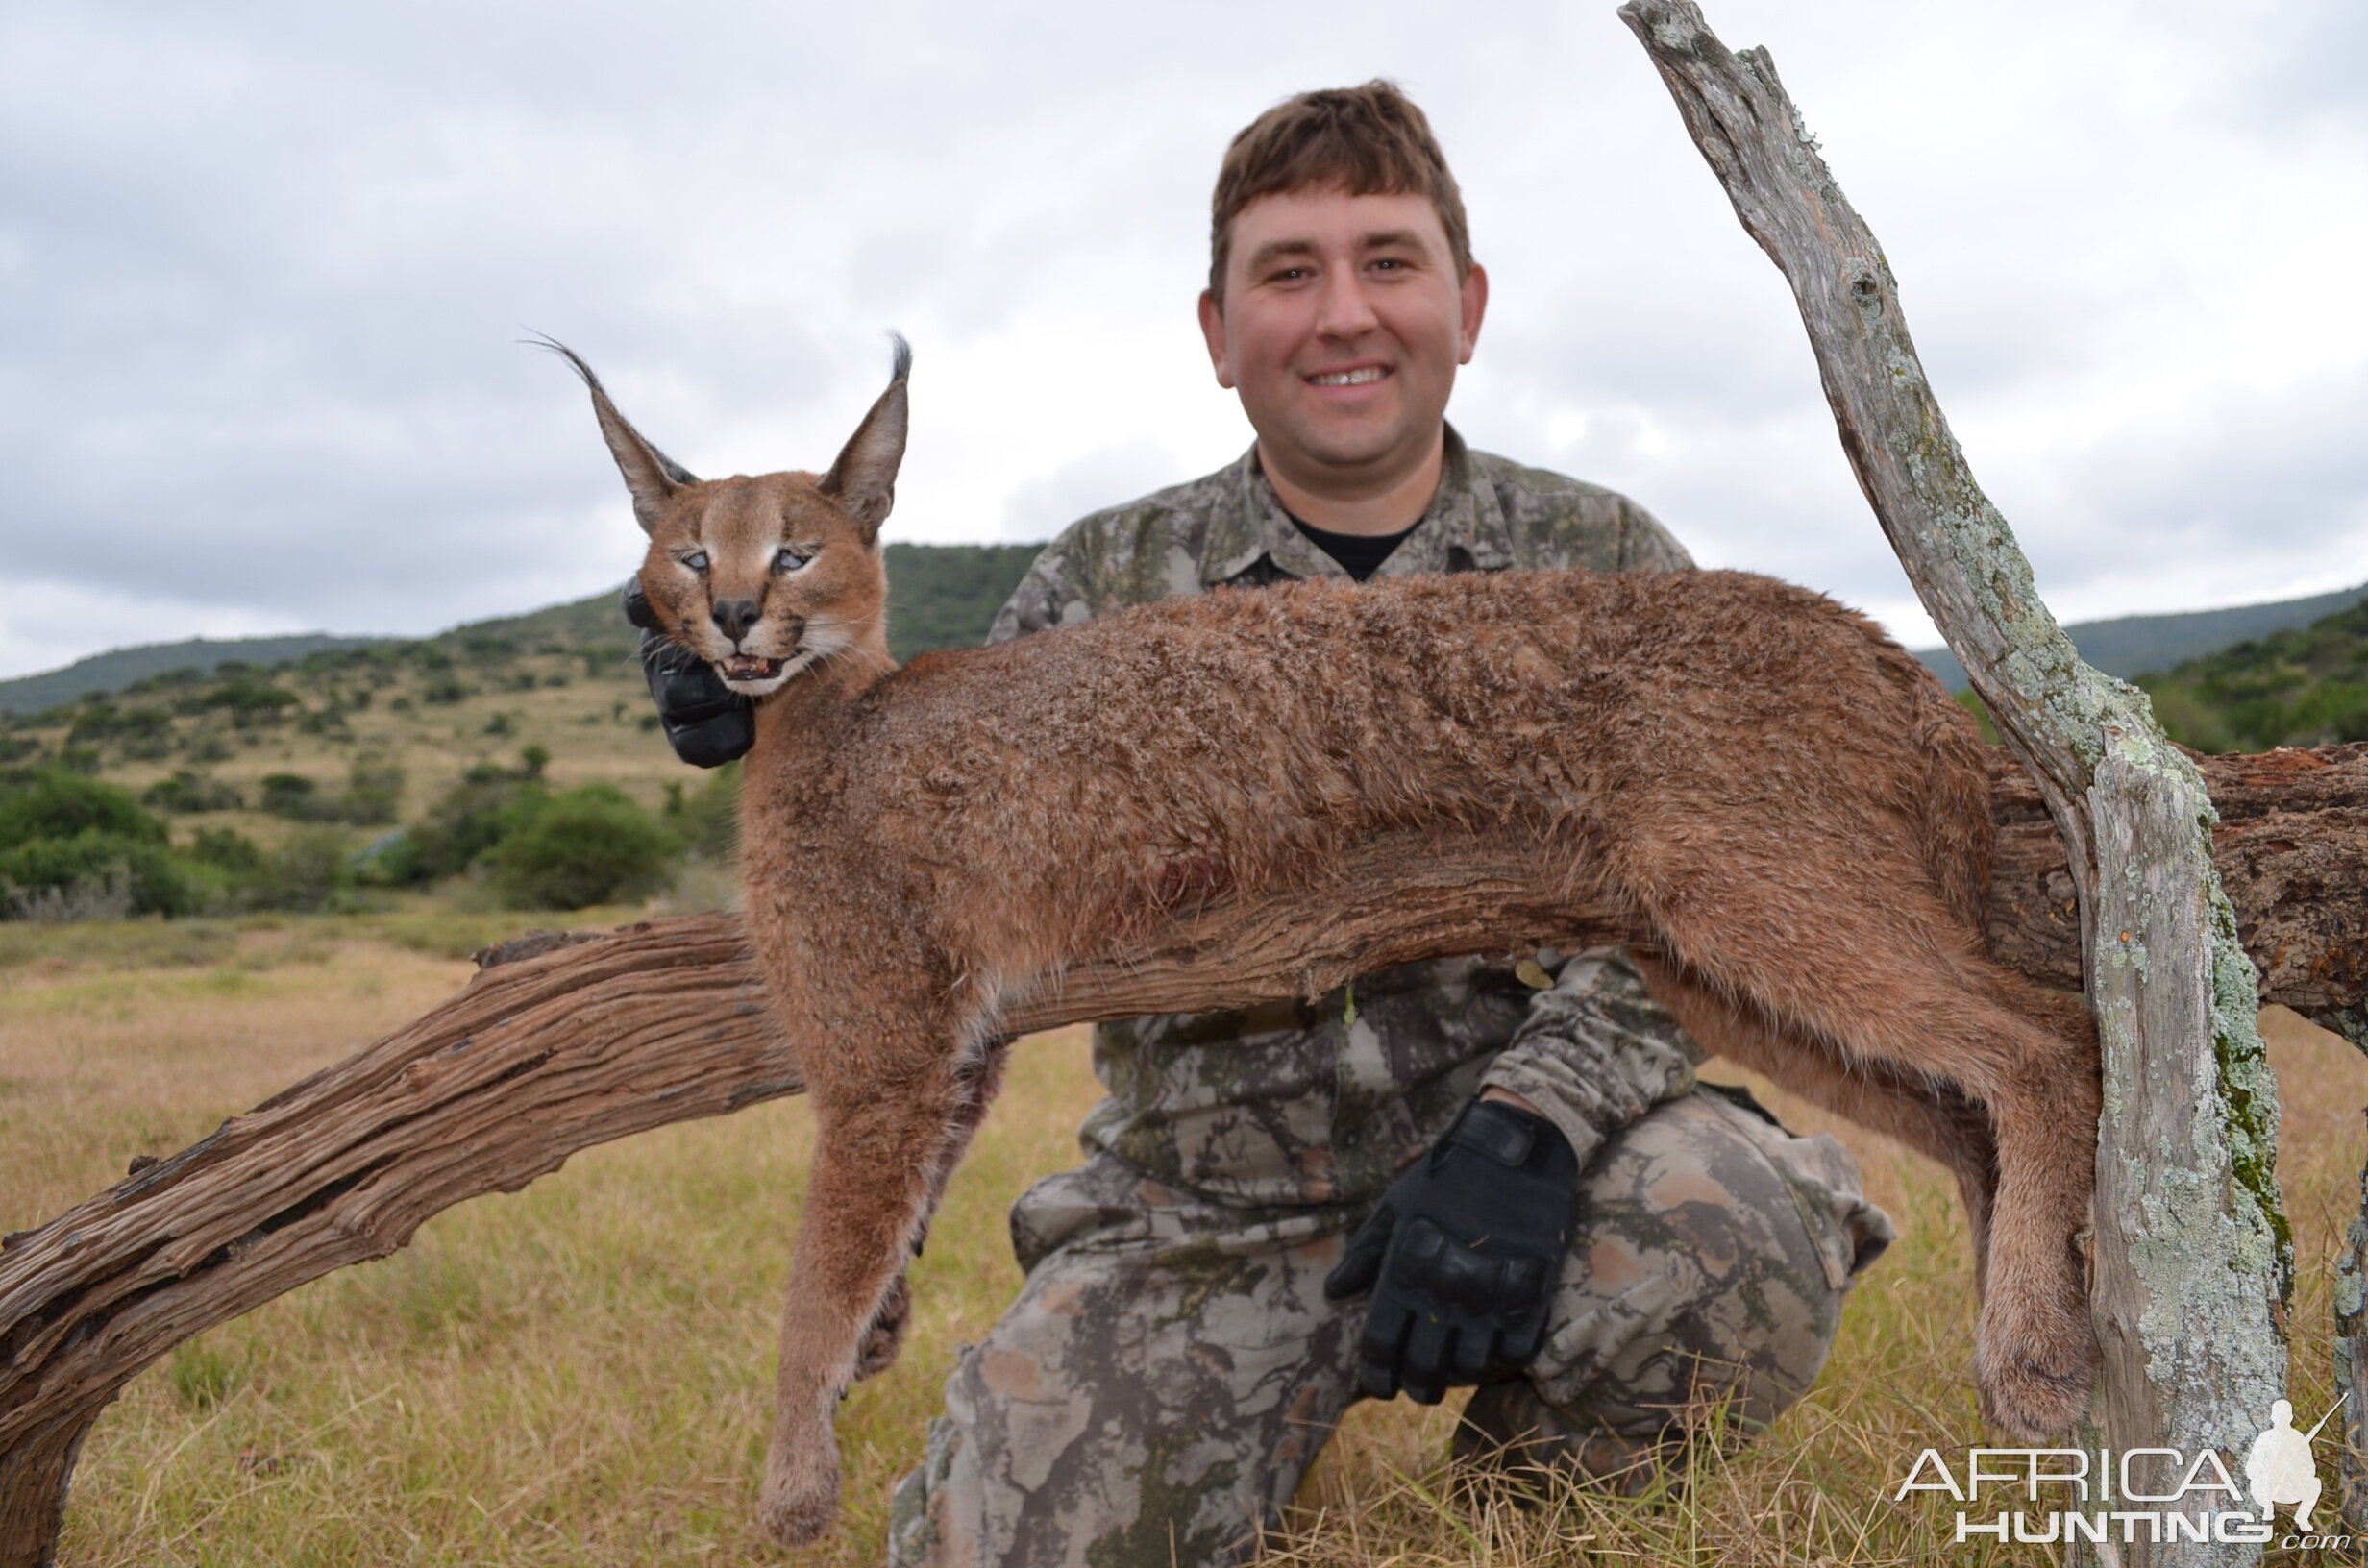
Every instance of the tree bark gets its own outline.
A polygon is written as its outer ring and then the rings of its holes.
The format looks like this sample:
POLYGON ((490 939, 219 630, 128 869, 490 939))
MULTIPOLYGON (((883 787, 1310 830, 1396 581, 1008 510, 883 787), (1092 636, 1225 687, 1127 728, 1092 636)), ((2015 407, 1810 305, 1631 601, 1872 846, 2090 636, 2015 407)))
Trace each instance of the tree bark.
MULTIPOLYGON (((183 1340, 333 1269, 394 1252, 427 1217, 474 1194, 518 1188, 595 1142, 800 1091, 801 1076, 773 1027, 738 919, 718 915, 640 923, 612 934, 539 933, 487 951, 480 973, 456 999, 37 1230, 0 1240, 0 1568, 46 1562, 83 1433, 126 1380, 183 1340)), ((1004 1021, 1016 1033, 1089 1019, 1314 994, 1381 965, 1445 953, 1580 945, 1624 934, 1609 912, 1568 911, 1534 858, 1465 845, 1381 842, 1367 846, 1334 883, 1252 908, 1213 906, 1178 925, 1156 952, 1072 968, 1057 991, 1015 1004, 1004 1021)), ((2240 908, 2263 911, 2247 928, 2276 1001, 2356 1017, 2368 996, 2368 969, 2357 950, 2368 908, 2368 746, 2206 760, 2207 773, 2237 802, 2220 830, 2223 861, 2240 908)), ((1989 900, 1994 948, 2043 984, 2076 981, 2081 968, 2062 845, 2045 820, 2035 788, 2002 752, 1992 757, 2001 846, 1989 900)))
POLYGON ((2339 1511, 2343 1530, 2356 1537, 2368 1535, 2368 1167, 2361 1175, 2362 1206, 2348 1229, 2345 1251, 2338 1257, 2334 1291, 2335 1338, 2333 1362, 2335 1393, 2345 1401, 2342 1415, 2343 1447, 2339 1458, 2339 1511))
MULTIPOLYGON (((2091 1306, 2103 1354, 2105 1430, 2112 1448, 2218 1449, 2226 1461, 2263 1427, 2283 1387, 2285 1354, 2278 1318, 2291 1271, 2291 1249, 2275 1185, 2276 1090, 2255 1022, 2256 984, 2211 859, 2211 803, 2194 766, 2159 733, 2143 695, 2085 665, 2039 599, 2012 531, 1977 484, 1920 366, 1884 254, 1833 179, 1764 50, 1729 53, 1689 0, 1631 0, 1619 13, 1644 45, 1743 225, 1791 284, 1851 465, 1924 604, 2040 792, 2068 851, 2067 873, 2081 916, 2087 997, 2099 1022, 2105 1079, 2091 1306)), ((2127 1554, 2134 1565, 2257 1561, 2250 1546, 2138 1542, 2127 1554)))

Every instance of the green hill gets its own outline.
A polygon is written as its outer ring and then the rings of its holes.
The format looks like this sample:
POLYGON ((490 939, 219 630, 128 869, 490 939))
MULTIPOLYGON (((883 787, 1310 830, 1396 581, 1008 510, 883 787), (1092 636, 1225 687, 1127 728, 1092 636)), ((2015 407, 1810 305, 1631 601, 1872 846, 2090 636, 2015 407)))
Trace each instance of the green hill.
POLYGON ((2173 738, 2199 750, 2259 752, 2282 745, 2302 747, 2368 740, 2368 602, 2361 602, 2299 628, 2283 629, 2182 663, 2167 672, 2138 675, 2135 682, 2151 694, 2159 722, 2173 738))
MULTIPOLYGON (((2162 671, 2246 641, 2310 625, 2331 614, 2359 603, 2368 593, 2368 584, 2345 590, 2298 600, 2170 615, 2130 617, 2068 625, 2064 628, 2086 662, 2108 674, 2126 678, 2162 671)), ((1961 691, 1968 683, 1961 665, 1947 649, 1916 649, 1917 656, 1937 674, 1950 691, 1961 691)))
POLYGON ((922 546, 891 543, 885 551, 890 589, 889 627, 892 652, 901 662, 926 650, 976 646, 982 643, 993 620, 1043 546, 1038 544, 989 546, 922 546))
POLYGON ((270 666, 325 650, 365 646, 382 639, 309 633, 284 636, 221 640, 205 638, 118 649, 86 657, 64 668, 0 682, 0 712, 32 712, 68 702, 87 693, 116 692, 138 680, 186 669, 208 675, 227 662, 270 666))

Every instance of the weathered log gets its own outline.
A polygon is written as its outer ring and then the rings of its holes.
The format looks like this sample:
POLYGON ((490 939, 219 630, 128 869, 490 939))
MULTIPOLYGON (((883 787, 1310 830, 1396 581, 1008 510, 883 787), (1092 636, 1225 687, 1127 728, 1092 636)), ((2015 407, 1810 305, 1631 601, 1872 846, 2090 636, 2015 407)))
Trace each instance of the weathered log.
MULTIPOLYGON (((427 1217, 472 1195, 518 1188, 586 1146, 665 1123, 724 1113, 800 1090, 800 1075, 770 1023, 738 919, 721 915, 637 923, 611 935, 541 933, 488 951, 485 968, 456 999, 37 1230, 8 1237, 0 1258, 0 1566, 46 1562, 83 1433, 127 1379, 185 1339, 333 1269, 394 1252, 427 1217)), ((1346 867, 1338 882, 1253 908, 1212 905, 1130 962, 1076 965, 1053 992, 1016 1002, 1005 1021, 1017 1033, 1092 1018, 1320 993, 1359 971, 1425 954, 1579 944, 1620 932, 1611 914, 1564 908, 1557 880, 1539 860, 1447 845, 1379 842, 1346 867)), ((2368 926, 2368 745, 2204 762, 2232 803, 2221 829, 2224 864, 2239 907, 2265 913, 2249 928, 2274 1000, 2358 1017, 2368 994, 2359 933, 2368 926)), ((2002 956, 2047 984, 2078 979, 2078 932, 2060 887, 2066 858, 2028 778, 2001 752, 1992 757, 2001 849, 1989 907, 2002 956)))
MULTIPOLYGON (((2260 1000, 2284 1005, 2368 1049, 2368 1018, 2359 999, 2368 993, 2368 742, 2310 749, 2285 748, 2260 755, 2234 754, 2196 758, 2219 818, 2212 830, 2214 857, 2248 953, 2258 971, 2260 1000)), ((2065 847, 2030 775, 1999 749, 1989 756, 1998 844, 1987 911, 1989 949, 1995 957, 2045 985, 2070 992, 2083 984, 2077 909, 2065 847)))
MULTIPOLYGON (((665 1123, 719 1114, 801 1090, 800 1074, 773 1026, 736 919, 715 916, 642 923, 604 939, 530 943, 486 968, 453 1001, 35 1231, 10 1237, 0 1256, 0 1568, 48 1562, 82 1434, 127 1380, 182 1340, 333 1269, 396 1251, 427 1217, 472 1195, 518 1188, 580 1148, 665 1123)), ((1006 1006, 1002 1021, 1016 1033, 1098 1018, 1320 993, 1373 968, 1449 953, 1582 946, 1629 934, 1613 913, 1575 908, 1546 854, 1514 852, 1499 836, 1492 845, 1376 840, 1302 895, 1244 907, 1212 906, 1117 960, 1073 965, 1052 985, 1006 1006)))
MULTIPOLYGON (((2256 985, 2211 858, 2210 801, 2193 765, 2162 736, 2142 695, 2086 666, 2038 597, 2013 531, 1978 485, 1923 372, 1881 246, 1839 190, 1764 51, 1728 52, 1690 0, 1631 0, 1619 13, 1643 44, 1742 224, 1792 286, 1849 462, 1924 605, 2040 791, 2067 850, 2067 874, 2081 914, 2086 993, 2100 1029, 2105 1091, 2099 1141, 2091 1312, 2103 1357, 2104 1426, 2112 1448, 2216 1449, 2225 1463, 2247 1445, 2284 1388, 2286 1352, 2278 1318, 2292 1258, 2274 1176, 2277 1098, 2252 1007, 2256 985)), ((2127 1552, 2134 1565, 2257 1561, 2258 1549, 2216 1543, 2137 1541, 2127 1552)))

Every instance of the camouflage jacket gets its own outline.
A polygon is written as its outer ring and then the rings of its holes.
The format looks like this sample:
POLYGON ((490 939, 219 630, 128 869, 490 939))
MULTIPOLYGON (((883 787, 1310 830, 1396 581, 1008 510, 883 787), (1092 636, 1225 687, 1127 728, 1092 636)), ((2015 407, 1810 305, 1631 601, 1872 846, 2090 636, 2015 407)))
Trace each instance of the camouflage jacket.
MULTIPOLYGON (((1431 961, 1369 975, 1324 998, 1199 1016, 1161 1015, 1096 1026, 1096 1069, 1112 1094, 1088 1119, 1080 1139, 1156 1180, 1218 1202, 1250 1206, 1367 1205, 1445 1131, 1462 1103, 1484 1087, 1504 1087, 1534 1104, 1570 1139, 1584 1165, 1606 1139, 1657 1103, 1690 1090, 1698 1054, 1622 959, 1566 965, 1549 953, 1545 974, 1508 956, 1431 961)), ((1347 574, 1296 529, 1260 469, 1254 448, 1222 471, 1080 520, 1046 548, 996 619, 989 642, 1077 624, 1116 609, 1181 595, 1347 574)), ((1376 575, 1523 569, 1676 570, 1692 566, 1683 548, 1645 511, 1616 492, 1468 449, 1450 427, 1442 481, 1429 508, 1376 575)))

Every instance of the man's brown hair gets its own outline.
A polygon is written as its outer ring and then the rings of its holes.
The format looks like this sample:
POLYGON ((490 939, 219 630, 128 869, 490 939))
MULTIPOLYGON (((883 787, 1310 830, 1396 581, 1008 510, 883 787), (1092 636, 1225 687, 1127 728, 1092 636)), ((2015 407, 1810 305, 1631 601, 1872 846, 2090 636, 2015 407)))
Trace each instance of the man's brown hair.
POLYGON ((1459 280, 1471 266, 1468 223, 1459 189, 1422 110, 1390 81, 1376 78, 1357 87, 1315 90, 1297 95, 1270 109, 1234 137, 1222 161, 1213 199, 1211 288, 1221 306, 1232 220, 1258 197, 1319 187, 1339 187, 1351 194, 1418 194, 1429 197, 1442 222, 1459 280))

